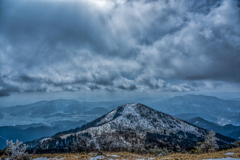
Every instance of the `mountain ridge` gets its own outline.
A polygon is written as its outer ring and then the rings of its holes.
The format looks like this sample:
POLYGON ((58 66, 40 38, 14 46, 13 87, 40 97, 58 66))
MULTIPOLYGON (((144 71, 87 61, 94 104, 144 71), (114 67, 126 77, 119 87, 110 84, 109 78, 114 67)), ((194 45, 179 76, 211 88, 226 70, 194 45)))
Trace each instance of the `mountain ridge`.
MULTIPOLYGON (((85 149, 96 150, 102 149, 111 150, 128 150, 129 148, 138 147, 148 148, 156 145, 160 147, 166 147, 174 151, 178 145, 184 149, 189 150, 195 146, 200 140, 200 142, 204 140, 204 136, 208 133, 207 130, 198 127, 169 115, 146 106, 139 103, 129 103, 118 107, 108 113, 81 127, 73 133, 59 134, 49 138, 41 139, 26 143, 29 145, 29 149, 35 149, 40 152, 46 152, 51 150, 60 151, 58 150, 64 151, 69 150, 74 143, 83 142, 85 143, 85 149), (134 145, 132 144, 134 140, 134 145)), ((217 138, 221 139, 217 142, 221 145, 225 145, 235 141, 234 139, 217 134, 217 138)))
POLYGON ((210 122, 200 117, 196 117, 194 118, 188 119, 185 121, 189 122, 189 123, 205 129, 210 130, 210 129, 217 133, 227 136, 231 137, 232 138, 238 139, 240 135, 239 132, 240 134, 240 126, 235 126, 231 124, 229 124, 222 126, 213 122, 210 122))
MULTIPOLYGON (((149 104, 155 109, 161 111, 174 116, 175 115, 189 114, 188 119, 191 118, 198 117, 195 115, 197 115, 209 121, 214 122, 220 125, 231 124, 238 126, 240 125, 239 121, 240 111, 240 105, 239 101, 228 100, 224 100, 213 96, 197 95, 193 95, 189 94, 191 95, 177 96, 173 97, 165 100, 153 102, 149 104)), ((183 117, 178 117, 184 119, 184 115, 183 117)))

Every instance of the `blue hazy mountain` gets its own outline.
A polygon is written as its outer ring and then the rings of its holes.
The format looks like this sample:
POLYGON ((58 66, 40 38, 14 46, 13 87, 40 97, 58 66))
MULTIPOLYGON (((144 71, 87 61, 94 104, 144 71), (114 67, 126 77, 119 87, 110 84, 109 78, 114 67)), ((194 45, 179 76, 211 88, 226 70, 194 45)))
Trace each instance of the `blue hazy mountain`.
POLYGON ((6 112, 10 115, 13 116, 17 116, 22 115, 20 116, 27 115, 33 117, 42 117, 42 116, 51 114, 60 113, 68 114, 81 113, 85 110, 85 107, 79 102, 75 100, 71 100, 57 99, 59 100, 46 101, 42 101, 31 104, 25 105, 19 105, 12 107, 7 107, 1 108, 1 109, 3 113, 6 112))
POLYGON ((16 141, 16 139, 17 139, 24 142, 29 141, 43 137, 50 136, 51 136, 57 133, 58 132, 66 130, 73 129, 77 127, 81 127, 83 125, 87 123, 87 121, 84 121, 82 120, 77 122, 71 121, 56 121, 49 124, 48 125, 39 123, 35 124, 24 125, 8 126, 4 126, 0 127, 0 149, 5 147, 6 145, 6 140, 11 140, 16 141))
POLYGON ((0 126, 23 125, 35 123, 49 123, 62 120, 69 121, 74 121, 85 120, 90 121, 100 116, 104 113, 106 113, 110 110, 106 109, 103 111, 105 106, 107 108, 113 105, 120 105, 121 103, 120 101, 112 102, 80 102, 75 100, 56 99, 58 100, 46 101, 40 101, 35 103, 24 105, 19 105, 11 107, 0 107, 0 126), (103 109, 99 109, 99 112, 97 112, 97 109, 91 110, 98 107, 100 107, 103 109))
POLYGON ((188 122, 199 127, 209 130, 213 130, 215 132, 219 133, 223 135, 228 136, 232 138, 238 139, 240 136, 240 126, 235 126, 230 124, 222 126, 213 122, 210 122, 200 117, 196 117, 191 119, 185 120, 188 122))
POLYGON ((98 107, 96 108, 91 109, 93 110, 85 111, 84 114, 98 114, 102 115, 107 113, 111 110, 102 107, 98 107))
POLYGON ((240 101, 234 100, 225 100, 217 98, 218 97, 199 95, 186 95, 184 96, 178 96, 165 100, 155 102, 151 103, 151 107, 158 110, 175 116, 179 118, 184 120, 196 117, 200 117, 205 119, 211 122, 214 122, 221 125, 230 124, 236 125, 240 125, 240 101))

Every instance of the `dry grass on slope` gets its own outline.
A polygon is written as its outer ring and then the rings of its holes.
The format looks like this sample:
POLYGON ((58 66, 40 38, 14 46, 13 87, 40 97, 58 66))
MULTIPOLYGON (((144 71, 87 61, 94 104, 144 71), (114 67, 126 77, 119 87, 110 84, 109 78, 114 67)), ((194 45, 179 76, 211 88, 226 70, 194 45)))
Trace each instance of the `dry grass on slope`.
MULTIPOLYGON (((111 159, 126 160, 146 159, 157 160, 167 159, 170 160, 196 160, 221 158, 231 157, 234 158, 240 158, 240 148, 236 148, 232 149, 211 153, 201 154, 192 154, 184 153, 186 154, 180 153, 172 153, 167 156, 156 156, 148 154, 138 154, 127 152, 103 152, 103 156, 104 156, 103 160, 111 159), (226 153, 231 153, 229 154, 226 153)), ((65 153, 59 154, 61 153, 45 154, 37 154, 32 158, 46 157, 50 159, 55 158, 67 160, 87 160, 93 157, 96 157, 96 153, 92 152, 94 153, 87 153, 89 154, 83 153, 65 153)))

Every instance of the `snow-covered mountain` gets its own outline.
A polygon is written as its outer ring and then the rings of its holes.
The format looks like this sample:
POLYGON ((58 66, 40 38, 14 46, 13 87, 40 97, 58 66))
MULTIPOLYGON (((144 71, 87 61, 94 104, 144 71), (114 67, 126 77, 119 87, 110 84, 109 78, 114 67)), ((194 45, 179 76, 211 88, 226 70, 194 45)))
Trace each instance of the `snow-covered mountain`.
MULTIPOLYGON (((207 134, 207 130, 197 127, 181 120, 138 103, 131 103, 120 106, 103 116, 81 127, 79 130, 74 133, 56 134, 55 136, 43 139, 40 139, 27 143, 31 149, 35 149, 42 152, 52 150, 69 150, 76 142, 83 144, 87 149, 92 150, 100 149, 103 150, 129 150, 139 148, 148 148, 156 145, 160 147, 166 147, 172 150, 175 150, 177 146, 188 150, 194 147, 198 141, 203 141, 203 137, 207 134)), ((217 134, 217 137, 221 140, 217 143, 222 144, 227 144, 233 142, 234 139, 217 134)))

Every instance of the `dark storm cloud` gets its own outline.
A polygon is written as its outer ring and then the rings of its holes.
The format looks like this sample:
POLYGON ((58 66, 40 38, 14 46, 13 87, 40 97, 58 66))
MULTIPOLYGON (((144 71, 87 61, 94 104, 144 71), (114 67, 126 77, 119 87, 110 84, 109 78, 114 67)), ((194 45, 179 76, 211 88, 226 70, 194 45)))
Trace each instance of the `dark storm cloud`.
POLYGON ((1 0, 0 4, 1 8, 0 12, 0 81, 0 96, 8 96, 11 92, 64 91, 92 90, 99 89, 114 91, 122 90, 131 91, 142 91, 153 90, 177 92, 196 91, 203 88, 214 88, 229 83, 240 83, 240 15, 239 0, 215 0, 203 1, 195 0, 191 1, 185 0, 176 1, 172 0, 166 1, 158 0, 154 1, 138 0, 140 1, 82 0, 33 1, 23 0, 15 1, 1 0), (170 82, 175 79, 175 83, 170 82))
POLYGON ((1 80, 1 76, 0 79, 0 97, 4 97, 9 96, 12 94, 10 93, 16 92, 20 92, 19 88, 15 86, 10 86, 12 85, 7 84, 1 80))
POLYGON ((1 90, 0 91, 0 97, 10 96, 10 94, 8 90, 4 89, 3 89, 1 90))
POLYGON ((94 86, 90 86, 88 87, 92 90, 96 90, 101 89, 101 88, 95 85, 94 86))
POLYGON ((120 89, 125 90, 131 90, 129 91, 136 90, 137 89, 136 85, 132 85, 128 87, 124 86, 125 85, 121 85, 117 87, 120 89))

